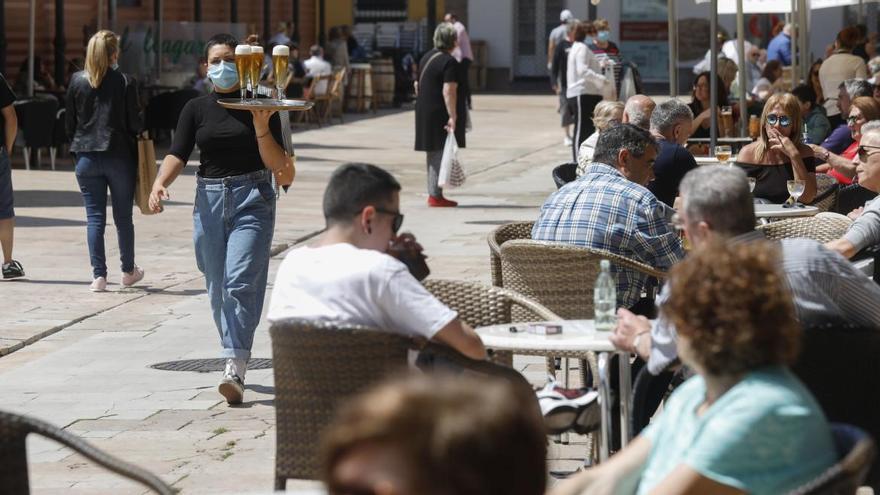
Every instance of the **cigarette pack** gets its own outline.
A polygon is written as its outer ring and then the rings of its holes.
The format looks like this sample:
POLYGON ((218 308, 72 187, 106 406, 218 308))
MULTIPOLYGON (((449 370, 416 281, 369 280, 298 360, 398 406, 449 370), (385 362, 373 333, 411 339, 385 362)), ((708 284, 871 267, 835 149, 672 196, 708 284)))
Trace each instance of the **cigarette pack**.
POLYGON ((530 333, 540 335, 553 335, 562 333, 562 325, 552 325, 534 324, 527 327, 527 332, 530 333))

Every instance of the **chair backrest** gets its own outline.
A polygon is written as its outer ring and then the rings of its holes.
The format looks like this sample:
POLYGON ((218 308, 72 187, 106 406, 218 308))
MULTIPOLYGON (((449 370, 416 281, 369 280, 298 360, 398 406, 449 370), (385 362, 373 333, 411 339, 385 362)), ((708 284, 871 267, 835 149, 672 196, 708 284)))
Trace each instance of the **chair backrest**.
POLYGON ((281 479, 317 479, 319 475, 318 447, 322 431, 329 424, 340 401, 379 381, 392 373, 406 370, 408 351, 412 346, 412 340, 400 335, 363 327, 345 326, 300 319, 291 319, 274 323, 270 329, 272 344, 275 388, 276 426, 276 489, 281 479))
POLYGON ((815 495, 826 494, 854 494, 864 481, 876 455, 876 446, 874 441, 868 433, 856 426, 840 423, 833 423, 831 427, 839 461, 814 479, 789 494, 815 495))
POLYGON ((842 237, 852 223, 847 216, 826 212, 813 217, 792 218, 758 226, 757 229, 765 234, 768 239, 776 240, 790 238, 807 238, 823 243, 842 237))
POLYGON ((863 206, 868 201, 876 197, 878 194, 857 184, 852 184, 840 188, 838 193, 837 202, 832 211, 845 215, 849 213, 853 210, 863 206))
POLYGON ((342 95, 342 88, 344 80, 346 73, 346 68, 342 67, 334 72, 332 82, 329 93, 330 98, 335 99, 341 99, 342 95))
POLYGON ((314 76, 311 81, 309 94, 309 98, 313 99, 328 99, 334 78, 334 74, 328 74, 326 75, 314 76))
POLYGON ((809 204, 818 208, 824 212, 831 211, 836 204, 840 185, 834 177, 826 174, 816 174, 817 186, 817 192, 813 202, 809 204))
POLYGON ((577 179, 577 163, 566 163, 556 166, 552 171, 552 176, 557 188, 557 189, 562 187, 568 183, 577 179))
POLYGON ((120 460, 94 447, 90 444, 69 432, 40 420, 0 410, 0 486, 4 495, 27 495, 29 491, 29 484, 26 445, 27 434, 35 433, 60 443, 105 468, 122 476, 142 484, 160 495, 171 495, 177 492, 157 476, 139 467, 120 460))
POLYGON ((54 130, 56 121, 58 106, 57 100, 50 98, 35 98, 31 99, 16 101, 14 107, 18 121, 18 125, 26 147, 40 148, 45 147, 50 147, 54 145, 54 130))
POLYGON ((490 253, 490 264, 492 280, 492 285, 498 287, 503 287, 503 279, 501 267, 500 251, 500 247, 505 241, 516 239, 531 239, 531 232, 535 222, 515 222, 502 225, 491 232, 488 237, 488 241, 490 253))
POLYGON ((531 319, 537 321, 550 321, 563 319, 537 302, 513 291, 474 282, 455 280, 429 279, 424 282, 425 288, 446 305, 457 312, 462 320, 475 327, 503 324, 512 322, 512 308, 517 307, 524 311, 532 313, 531 319))

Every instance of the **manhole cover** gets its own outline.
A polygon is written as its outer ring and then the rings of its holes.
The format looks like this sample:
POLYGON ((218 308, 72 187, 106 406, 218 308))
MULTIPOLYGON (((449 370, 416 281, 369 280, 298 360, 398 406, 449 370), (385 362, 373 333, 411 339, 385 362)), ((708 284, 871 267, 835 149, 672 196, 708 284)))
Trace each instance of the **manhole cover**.
MULTIPOLYGON (((219 358, 217 359, 197 359, 173 361, 155 364, 150 366, 151 368, 168 371, 214 372, 222 372, 225 368, 226 358, 219 358)), ((264 358, 257 358, 249 360, 247 368, 249 370, 272 369, 272 359, 264 358)))

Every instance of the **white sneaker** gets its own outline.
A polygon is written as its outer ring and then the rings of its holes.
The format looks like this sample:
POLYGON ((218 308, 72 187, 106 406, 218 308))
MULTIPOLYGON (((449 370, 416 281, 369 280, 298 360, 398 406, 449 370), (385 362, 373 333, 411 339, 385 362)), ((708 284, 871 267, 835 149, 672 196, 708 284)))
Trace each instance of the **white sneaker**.
POLYGON ((90 290, 93 292, 102 292, 106 291, 107 282, 105 277, 98 277, 93 280, 90 286, 90 290))
POLYGON ((123 286, 128 287, 133 285, 143 279, 145 273, 143 269, 136 265, 131 272, 123 272, 121 282, 123 286))
POLYGON ((218 387, 218 392, 226 398, 228 404, 232 405, 241 403, 243 399, 244 385, 244 379, 246 372, 247 360, 227 358, 223 377, 218 387))
POLYGON ((570 147, 572 144, 572 140, 570 137, 566 136, 563 142, 564 146, 570 147))

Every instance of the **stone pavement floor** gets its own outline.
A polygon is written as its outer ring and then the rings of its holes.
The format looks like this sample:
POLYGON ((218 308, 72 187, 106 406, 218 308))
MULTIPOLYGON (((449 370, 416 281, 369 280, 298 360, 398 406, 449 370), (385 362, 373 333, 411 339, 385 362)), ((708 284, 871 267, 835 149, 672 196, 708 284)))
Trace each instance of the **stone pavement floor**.
MULTIPOLYGON (((171 188, 172 200, 162 215, 142 216, 136 211, 137 261, 148 274, 136 288, 120 289, 115 232, 110 219, 106 235, 111 284, 109 293, 89 293, 90 272, 85 236, 85 215, 73 173, 63 166, 58 170, 13 171, 17 205, 16 255, 28 273, 28 280, 0 284, 0 299, 6 309, 0 318, 0 408, 41 418, 81 436, 110 453, 152 471, 185 493, 270 492, 273 483, 274 421, 272 370, 250 370, 244 405, 229 408, 215 390, 220 374, 153 370, 149 365, 173 360, 217 357, 219 345, 201 275, 196 268, 191 241, 195 167, 190 167, 171 188)), ((389 168, 402 183, 401 207, 406 216, 403 230, 414 232, 425 247, 434 277, 490 281, 486 236, 497 224, 534 219, 544 198, 555 189, 550 174, 552 167, 570 159, 570 149, 563 147, 553 96, 475 96, 474 129, 462 154, 470 177, 465 187, 447 194, 462 203, 455 209, 426 208, 424 154, 412 151, 413 111, 387 111, 374 118, 293 133, 298 154, 296 183, 279 201, 270 282, 285 250, 316 235, 323 227, 320 199, 330 172, 343 162, 363 161, 389 168)), ((31 437, 28 448, 33 493, 145 493, 142 488, 101 469, 53 442, 31 437)), ((551 444, 551 471, 577 468, 586 451, 583 437, 572 437, 569 445, 551 444)), ((535 383, 543 381, 542 360, 517 360, 515 364, 535 383)), ((255 337, 254 357, 272 357, 265 321, 255 337)), ((310 482, 289 482, 289 488, 315 486, 310 482)))

